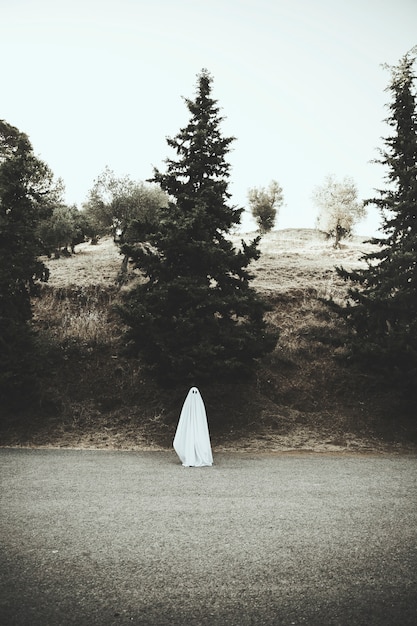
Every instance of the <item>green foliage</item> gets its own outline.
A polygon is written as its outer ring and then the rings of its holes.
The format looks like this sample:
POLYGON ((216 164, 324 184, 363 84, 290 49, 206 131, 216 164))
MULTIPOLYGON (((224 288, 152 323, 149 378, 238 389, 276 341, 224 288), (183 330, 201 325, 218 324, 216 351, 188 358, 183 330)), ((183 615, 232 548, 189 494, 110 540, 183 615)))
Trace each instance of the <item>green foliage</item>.
POLYGON ((259 257, 258 238, 236 250, 226 236, 230 229, 239 223, 242 210, 229 205, 228 181, 230 165, 224 160, 234 138, 223 138, 220 129, 221 117, 215 100, 210 97, 212 77, 205 70, 199 75, 196 100, 184 99, 190 114, 189 123, 173 138, 167 138, 168 145, 176 152, 176 159, 166 159, 167 170, 164 174, 155 168, 153 179, 173 201, 160 208, 158 224, 144 220, 136 223, 137 243, 122 245, 122 250, 142 272, 145 280, 129 291, 120 310, 122 318, 130 328, 128 335, 134 350, 162 380, 187 380, 195 383, 208 378, 221 380, 250 374, 257 358, 274 347, 277 337, 268 331, 263 317, 266 307, 250 284, 251 276, 248 270, 250 262, 259 257))
POLYGON ((273 180, 270 183, 267 189, 263 187, 259 188, 252 188, 248 190, 248 199, 252 214, 257 223, 261 233, 267 233, 274 227, 278 210, 282 205, 284 200, 283 191, 278 182, 273 180))
POLYGON ((94 182, 93 187, 90 191, 86 202, 83 206, 85 215, 97 235, 112 234, 117 241, 135 239, 135 231, 130 230, 135 221, 157 222, 159 207, 167 205, 168 200, 166 194, 157 186, 133 181, 127 176, 119 178, 107 167, 104 171, 94 182))
POLYGON ((334 239, 334 248, 339 247, 340 241, 344 238, 349 237, 355 224, 366 215, 366 211, 362 202, 358 202, 358 193, 357 188, 354 182, 350 177, 346 177, 340 182, 336 181, 332 175, 328 175, 323 185, 316 188, 313 193, 313 200, 319 211, 317 219, 317 228, 327 234, 328 237, 334 239))
POLYGON ((38 258, 42 247, 37 235, 37 227, 40 221, 49 217, 52 204, 59 195, 59 186, 54 185, 52 174, 47 165, 34 156, 28 137, 17 129, 0 119, 0 330, 0 391, 3 403, 26 386, 30 373, 30 364, 32 352, 31 333, 29 323, 31 316, 31 307, 30 296, 34 291, 38 281, 46 281, 48 277, 48 270, 38 258))
POLYGON ((79 211, 76 206, 68 206, 61 203, 54 207, 50 216, 39 224, 37 232, 47 254, 50 255, 53 250, 57 258, 63 249, 67 252, 74 252, 75 246, 93 235, 93 230, 90 225, 87 217, 85 213, 79 211))
POLYGON ((338 273, 351 283, 348 305, 340 311, 356 330, 355 348, 362 355, 368 358, 371 365, 380 367, 389 373, 390 380, 397 378, 409 385, 408 389, 414 396, 417 379, 417 137, 416 100, 413 67, 417 52, 417 48, 405 55, 397 66, 391 68, 391 80, 388 89, 392 96, 387 122, 394 132, 385 139, 385 149, 380 151, 381 157, 377 162, 387 167, 386 181, 387 189, 377 191, 377 197, 367 200, 367 204, 373 204, 380 208, 383 217, 382 236, 371 241, 379 246, 376 251, 365 256, 366 265, 364 269, 352 272, 339 268, 338 273))

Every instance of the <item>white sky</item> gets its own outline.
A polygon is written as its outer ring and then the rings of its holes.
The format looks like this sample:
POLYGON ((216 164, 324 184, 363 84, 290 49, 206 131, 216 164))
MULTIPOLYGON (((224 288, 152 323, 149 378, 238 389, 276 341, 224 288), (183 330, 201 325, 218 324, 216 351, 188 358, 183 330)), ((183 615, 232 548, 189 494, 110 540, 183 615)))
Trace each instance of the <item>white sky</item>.
MULTIPOLYGON (((361 199, 373 196, 373 188, 384 188, 384 167, 371 163, 390 130, 384 122, 390 97, 385 91, 390 74, 380 66, 385 62, 393 65, 417 43, 417 0, 0 0, 1 118, 28 134, 36 154, 48 163, 55 175, 64 178, 67 202, 82 205, 95 179, 107 164, 118 176, 129 175, 136 180, 145 180, 153 174, 152 165, 164 169, 163 160, 172 154, 164 138, 175 135, 189 115, 181 96, 194 97, 197 73, 205 66, 214 77, 213 92, 226 118, 222 132, 236 137, 229 159, 232 165, 230 188, 234 205, 247 206, 247 188, 266 185, 274 178, 283 186, 285 202, 277 221, 277 228, 313 227, 317 213, 310 198, 314 187, 322 184, 329 173, 339 178, 351 176, 357 185, 361 199)), ((356 231, 368 235, 374 234, 380 218, 374 209, 356 231)), ((247 214, 241 225, 246 229, 254 226, 247 214)))

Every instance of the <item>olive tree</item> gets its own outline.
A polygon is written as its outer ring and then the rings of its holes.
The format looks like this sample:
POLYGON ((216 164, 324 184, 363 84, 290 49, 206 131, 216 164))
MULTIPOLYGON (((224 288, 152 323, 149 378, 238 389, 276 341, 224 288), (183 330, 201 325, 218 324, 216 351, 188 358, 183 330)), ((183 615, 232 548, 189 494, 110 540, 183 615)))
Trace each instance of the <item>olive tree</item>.
POLYGON ((93 187, 89 192, 87 200, 83 205, 83 209, 90 223, 95 230, 97 235, 111 234, 119 242, 131 239, 135 235, 129 231, 136 220, 157 222, 159 208, 167 205, 168 201, 167 195, 162 191, 158 185, 135 181, 128 176, 119 177, 107 166, 94 182, 93 187))
POLYGON ((325 233, 330 238, 334 239, 334 247, 338 248, 342 239, 350 236, 355 224, 366 216, 366 210, 363 202, 358 200, 358 190, 352 178, 346 177, 341 181, 337 181, 333 175, 328 175, 325 180, 324 184, 315 188, 312 198, 318 210, 318 214, 316 224, 317 228, 325 233))
POLYGON ((68 255, 75 252, 75 246, 85 241, 94 235, 94 231, 90 226, 87 215, 83 212, 78 210, 76 205, 69 206, 59 202, 53 209, 51 215, 40 223, 38 229, 39 236, 43 245, 45 253, 49 256, 54 252, 55 258, 59 258, 61 254, 68 255))
POLYGON ((261 233, 265 233, 270 231, 274 227, 277 215, 277 212, 284 202, 283 190, 276 180, 272 180, 269 184, 267 188, 262 187, 249 189, 247 193, 251 212, 258 226, 261 233))

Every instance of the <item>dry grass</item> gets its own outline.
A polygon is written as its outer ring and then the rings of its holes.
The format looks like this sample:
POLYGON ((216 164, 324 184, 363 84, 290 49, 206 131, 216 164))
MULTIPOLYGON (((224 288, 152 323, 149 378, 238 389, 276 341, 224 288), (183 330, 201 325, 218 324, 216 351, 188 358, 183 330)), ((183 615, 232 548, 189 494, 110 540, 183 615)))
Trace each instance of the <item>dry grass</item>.
MULTIPOLYGON (((335 265, 353 268, 361 265, 360 257, 371 248, 360 237, 349 241, 338 251, 312 230, 289 230, 270 233, 261 242, 262 257, 253 265, 253 284, 273 306, 267 321, 281 332, 276 350, 260 362, 256 378, 251 384, 214 385, 201 389, 208 411, 213 446, 218 450, 238 449, 251 450, 379 451, 409 448, 412 434, 396 415, 395 399, 370 376, 347 366, 344 358, 347 328, 319 299, 330 297, 343 301, 347 286, 335 275, 335 265)), ((104 239, 97 246, 79 245, 73 257, 47 260, 51 273, 50 282, 43 287, 40 298, 34 299, 34 323, 45 356, 40 375, 40 403, 18 418, 11 416, 5 420, 0 434, 3 445, 25 445, 151 449, 170 446, 181 406, 188 389, 163 389, 147 378, 137 361, 126 358, 121 351, 119 340, 123 330, 112 309, 120 294, 117 278, 122 259, 112 239, 104 239)), ((241 237, 235 236, 237 246, 241 237)))
POLYGON ((78 289, 91 286, 102 287, 114 286, 119 271, 121 266, 122 258, 117 247, 111 238, 100 239, 97 245, 92 245, 88 243, 81 244, 76 247, 76 254, 69 257, 62 257, 58 259, 42 259, 50 269, 50 278, 48 284, 51 287, 67 289, 72 286, 78 289))
POLYGON ((87 346, 102 345, 113 342, 117 337, 114 337, 115 327, 112 323, 115 317, 111 314, 112 306, 118 298, 117 288, 101 284, 97 286, 93 285, 62 287, 55 288, 49 285, 43 285, 39 297, 34 302, 34 321, 38 328, 48 333, 50 337, 61 343, 77 342, 81 345, 87 346))

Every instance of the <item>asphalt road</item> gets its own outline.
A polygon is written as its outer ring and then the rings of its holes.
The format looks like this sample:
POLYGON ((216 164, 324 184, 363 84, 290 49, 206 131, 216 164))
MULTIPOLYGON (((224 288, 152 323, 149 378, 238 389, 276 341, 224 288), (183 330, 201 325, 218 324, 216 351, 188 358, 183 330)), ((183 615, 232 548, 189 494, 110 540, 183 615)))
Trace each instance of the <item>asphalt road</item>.
POLYGON ((133 624, 143 626, 318 625, 404 626, 417 624, 417 456, 357 456, 310 454, 215 454, 213 468, 182 468, 174 452, 131 452, 4 449, 0 451, 1 498, 0 523, 0 624, 6 626, 100 626, 133 624))

